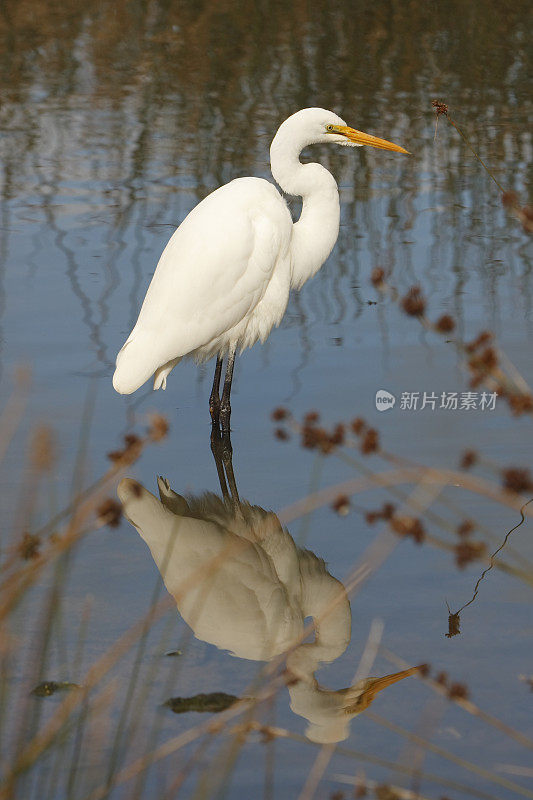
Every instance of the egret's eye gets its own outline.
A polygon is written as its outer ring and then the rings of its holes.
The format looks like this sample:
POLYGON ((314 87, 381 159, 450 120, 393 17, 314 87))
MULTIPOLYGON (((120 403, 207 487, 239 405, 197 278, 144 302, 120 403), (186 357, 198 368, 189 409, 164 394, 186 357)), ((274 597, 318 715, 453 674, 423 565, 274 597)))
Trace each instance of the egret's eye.
POLYGON ((329 132, 333 132, 334 130, 334 125, 330 124, 326 125, 326 130, 329 132))

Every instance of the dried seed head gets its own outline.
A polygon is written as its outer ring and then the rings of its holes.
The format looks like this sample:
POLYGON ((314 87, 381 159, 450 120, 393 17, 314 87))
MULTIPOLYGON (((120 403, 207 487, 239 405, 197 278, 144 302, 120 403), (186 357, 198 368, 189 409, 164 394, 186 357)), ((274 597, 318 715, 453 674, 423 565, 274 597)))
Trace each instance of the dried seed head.
POLYGON ((285 429, 281 428, 276 428, 274 432, 274 435, 278 440, 282 441, 286 441, 290 438, 288 433, 285 429))
POLYGON ((324 427, 318 427, 316 423, 318 422, 319 416, 317 412, 312 411, 305 414, 301 430, 301 443, 303 447, 310 449, 317 449, 324 454, 329 454, 337 447, 343 444, 345 439, 345 427, 342 423, 338 423, 333 429, 331 433, 327 431, 324 427))
POLYGON ((360 435, 366 425, 364 420, 359 417, 355 417, 350 424, 352 432, 356 435, 360 435))
POLYGON ((457 682, 450 685, 448 692, 448 697, 451 699, 468 699, 469 694, 466 685, 457 682))
POLYGON ((490 331, 482 331, 478 336, 469 343, 465 344, 465 348, 467 352, 474 352, 484 345, 488 345, 492 340, 493 336, 490 331))
POLYGON ((481 353, 477 352, 468 359, 468 367, 474 374, 474 379, 482 379, 490 372, 498 366, 498 358, 495 350, 491 347, 486 347, 481 353))
POLYGON ((395 510, 395 506, 391 503, 384 503, 380 510, 370 511, 366 513, 365 517, 368 524, 374 524, 378 519, 385 520, 389 520, 393 517, 395 510))
POLYGON ((474 523, 470 520, 467 519, 462 522, 458 526, 456 531, 458 536, 462 538, 466 538, 474 531, 475 527, 474 523))
POLYGON ((473 450, 465 450, 461 458, 460 465, 461 469, 468 469, 476 463, 478 458, 478 454, 473 450))
POLYGON ((103 525, 108 525, 111 527, 117 527, 120 523, 122 512, 122 505, 110 497, 109 499, 104 500, 96 510, 98 522, 103 525))
POLYGON ((448 314, 444 314, 438 319, 434 325, 434 329, 438 332, 444 334, 449 333, 454 330, 455 326, 455 322, 452 316, 448 314))
POLYGON ((448 111, 448 106, 444 103, 437 100, 432 100, 432 106, 435 110, 437 117, 441 115, 446 115, 448 111))
POLYGON ((400 796, 397 791, 390 786, 386 784, 375 786, 374 792, 376 800, 400 800, 400 796))
POLYGON ((360 448, 363 455, 367 455, 376 452, 379 448, 379 436, 377 430, 370 427, 365 433, 362 439, 360 448))
POLYGON ((130 464, 137 460, 142 452, 143 442, 141 438, 135 434, 128 434, 124 436, 125 447, 121 454, 121 460, 126 464, 130 464))
POLYGON ((342 423, 338 423, 335 427, 330 438, 332 445, 341 445, 344 443, 345 435, 345 427, 342 423))
POLYGON ((273 728, 270 726, 264 725, 260 725, 260 731, 262 743, 268 743, 276 739, 277 735, 273 728))
POLYGON ((288 410, 282 407, 277 407, 272 411, 271 416, 272 421, 281 421, 287 418, 288 414, 288 410))
POLYGON ((506 396, 513 415, 518 416, 524 413, 533 413, 533 396, 525 394, 514 394, 507 392, 506 396))
POLYGON ((503 488, 516 493, 523 493, 533 491, 533 484, 529 469, 525 468, 509 468, 502 471, 503 488))
POLYGON ((31 534, 26 531, 23 535, 21 540, 17 547, 17 550, 21 558, 25 560, 31 560, 39 557, 40 553, 41 540, 39 536, 31 534))
POLYGON ((340 494, 342 495, 338 495, 331 505, 332 509, 341 516, 345 516, 349 513, 350 509, 350 500, 347 495, 340 494))
POLYGON ((481 361, 484 366, 487 370, 491 370, 495 368, 498 364, 498 358, 496 352, 493 347, 486 347, 482 352, 480 356, 481 361))
POLYGON ((519 205, 519 198, 518 194, 514 191, 506 191, 502 193, 501 198, 502 203, 505 208, 511 208, 515 207, 519 205))
POLYGON ((155 442, 161 441, 167 436, 169 429, 169 424, 167 419, 163 415, 154 413, 149 416, 149 422, 148 435, 151 440, 155 442))
POLYGON ((304 448, 315 449, 319 445, 321 438, 322 434, 322 430, 314 427, 310 425, 305 425, 301 430, 301 443, 304 448))
POLYGON ((372 270, 370 279, 373 285, 377 287, 381 286, 384 282, 385 276, 385 271, 380 267, 376 267, 372 270))
POLYGON ((425 313, 426 302, 422 294, 420 287, 416 286, 412 286, 401 300, 401 305, 406 314, 413 316, 421 316, 425 313))
POLYGON ((486 547, 483 542, 463 541, 455 545, 454 549, 455 555, 455 562, 458 568, 462 569, 467 565, 472 562, 483 558, 486 552, 486 547))
POLYGON ((324 430, 322 430, 318 445, 321 452, 326 455, 331 453, 335 448, 335 446, 331 439, 330 435, 324 430))
POLYGON ((425 531, 421 521, 417 518, 404 515, 406 516, 393 516, 390 520, 390 525, 394 532, 401 536, 407 537, 411 537, 417 544, 421 544, 425 538, 425 531))

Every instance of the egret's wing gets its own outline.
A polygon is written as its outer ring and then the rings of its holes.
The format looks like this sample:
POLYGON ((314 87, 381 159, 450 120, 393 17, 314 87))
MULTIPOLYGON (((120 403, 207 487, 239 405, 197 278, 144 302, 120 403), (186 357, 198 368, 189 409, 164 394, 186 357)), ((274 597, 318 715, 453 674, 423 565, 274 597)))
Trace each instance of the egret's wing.
POLYGON ((214 192, 193 209, 171 238, 160 259, 148 290, 136 324, 118 357, 115 381, 124 393, 134 391, 162 365, 209 343, 244 319, 255 307, 263 296, 279 259, 287 255, 291 233, 291 218, 285 203, 273 185, 261 179, 248 178, 233 181, 214 192))

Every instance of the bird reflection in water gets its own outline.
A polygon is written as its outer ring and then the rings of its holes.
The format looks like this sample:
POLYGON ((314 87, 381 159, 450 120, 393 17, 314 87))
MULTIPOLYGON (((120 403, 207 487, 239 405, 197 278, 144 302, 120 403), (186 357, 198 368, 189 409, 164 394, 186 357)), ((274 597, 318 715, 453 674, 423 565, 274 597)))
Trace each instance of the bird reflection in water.
POLYGON ((351 638, 351 609, 344 586, 329 573, 323 560, 310 551, 299 547, 274 513, 239 499, 231 465, 231 445, 226 436, 219 447, 212 441, 223 497, 210 492, 184 497, 173 491, 166 479, 158 477, 159 499, 134 479, 126 478, 119 483, 118 492, 126 516, 148 546, 169 592, 175 599, 179 612, 197 638, 244 659, 267 662, 286 653, 290 708, 309 722, 305 733, 312 741, 324 743, 342 741, 348 737, 350 720, 369 706, 380 691, 418 671, 417 667, 380 678, 368 678, 341 690, 326 689, 317 682, 315 674, 321 664, 332 662, 344 653, 351 638), (314 641, 306 641, 306 617, 313 619, 314 641))

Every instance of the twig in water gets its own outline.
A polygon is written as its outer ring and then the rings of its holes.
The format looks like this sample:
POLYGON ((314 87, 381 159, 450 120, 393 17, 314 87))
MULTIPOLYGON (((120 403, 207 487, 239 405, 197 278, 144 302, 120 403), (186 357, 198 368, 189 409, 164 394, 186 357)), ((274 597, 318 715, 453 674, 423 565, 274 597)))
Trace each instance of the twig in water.
POLYGON ((521 206, 518 195, 513 191, 509 191, 505 190, 484 162, 477 153, 466 136, 449 114, 447 105, 437 100, 433 100, 432 105, 435 110, 436 116, 434 140, 436 140, 439 119, 441 115, 444 115, 459 134, 478 161, 483 167, 497 186, 502 195, 502 203, 521 223, 525 232, 528 233, 533 233, 533 210, 532 206, 521 206))
POLYGON ((456 612, 452 613, 447 602, 446 603, 449 612, 448 623, 449 629, 447 634, 445 634, 447 638, 451 638, 456 635, 460 634, 460 615, 465 608, 474 602, 478 594, 480 585, 482 581, 494 565, 496 556, 505 546, 512 532, 522 525, 525 521, 524 510, 529 503, 533 502, 533 497, 520 508, 521 520, 512 529, 508 531, 502 543, 490 557, 490 562, 488 567, 483 571, 474 588, 474 592, 472 598, 466 603, 456 612))
MULTIPOLYGON (((464 133, 450 116, 448 112, 448 106, 440 101, 433 100, 431 105, 435 108, 437 124, 440 116, 444 115, 449 122, 457 131, 475 157, 483 167, 498 187, 502 194, 506 192, 504 189, 477 153, 464 133)), ((436 137, 437 127, 436 125, 435 134, 435 139, 436 137)))

